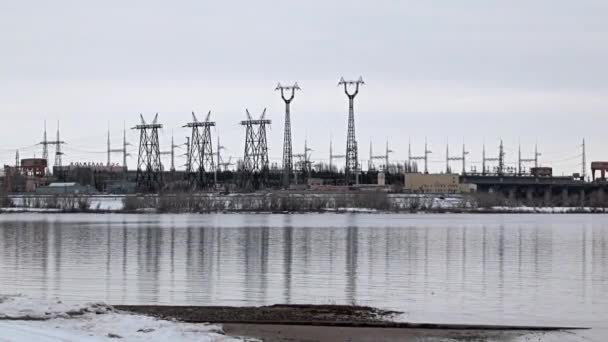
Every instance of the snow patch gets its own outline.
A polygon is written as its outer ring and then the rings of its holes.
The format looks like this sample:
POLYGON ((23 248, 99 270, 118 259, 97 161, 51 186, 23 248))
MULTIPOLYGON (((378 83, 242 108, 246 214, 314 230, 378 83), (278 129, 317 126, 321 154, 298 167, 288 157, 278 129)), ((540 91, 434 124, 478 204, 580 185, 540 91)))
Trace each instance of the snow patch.
POLYGON ((462 198, 441 197, 437 197, 432 199, 432 208, 437 209, 450 209, 459 208, 463 206, 463 202, 462 198))
POLYGON ((0 321, 0 336, 11 341, 115 341, 119 340, 130 341, 170 341, 174 342, 189 341, 238 341, 240 340, 223 335, 221 328, 215 325, 180 323, 160 320, 150 317, 118 313, 111 313, 99 315, 90 313, 78 318, 67 319, 62 317, 46 321, 0 321))
MULTIPOLYGON (((342 207, 334 210, 335 212, 352 213, 378 213, 378 210, 369 208, 362 208, 346 207, 342 207)), ((330 211, 328 210, 326 209, 326 211, 330 211)))
POLYGON ((70 304, 66 304, 58 300, 37 300, 21 295, 0 295, 0 319, 23 320, 45 320, 57 318, 66 318, 92 313, 101 314, 109 312, 113 310, 110 306, 100 303, 70 304))
POLYGON ((5 208, 0 208, 0 212, 15 213, 25 212, 32 213, 46 213, 61 212, 61 209, 41 208, 17 207, 7 207, 5 208))
POLYGON ((538 207, 518 206, 514 207, 502 206, 496 206, 491 208, 492 210, 497 211, 511 212, 526 213, 580 213, 603 212, 605 208, 579 207, 538 207))
POLYGON ((114 341, 118 340, 135 341, 240 341, 240 339, 225 336, 220 326, 216 325, 184 323, 161 320, 155 318, 116 311, 112 307, 102 303, 76 304, 66 304, 58 300, 36 300, 22 295, 0 295, 0 341, 114 341))

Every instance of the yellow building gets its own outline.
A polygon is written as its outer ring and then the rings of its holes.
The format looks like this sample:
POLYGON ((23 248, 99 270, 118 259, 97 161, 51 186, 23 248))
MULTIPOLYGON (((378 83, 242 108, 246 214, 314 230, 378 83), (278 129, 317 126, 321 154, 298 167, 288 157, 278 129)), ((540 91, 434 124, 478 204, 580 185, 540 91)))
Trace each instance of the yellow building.
POLYGON ((469 184, 460 184, 459 177, 457 174, 434 174, 412 173, 406 173, 404 176, 404 189, 413 193, 452 193, 473 192, 475 191, 474 187, 469 184))

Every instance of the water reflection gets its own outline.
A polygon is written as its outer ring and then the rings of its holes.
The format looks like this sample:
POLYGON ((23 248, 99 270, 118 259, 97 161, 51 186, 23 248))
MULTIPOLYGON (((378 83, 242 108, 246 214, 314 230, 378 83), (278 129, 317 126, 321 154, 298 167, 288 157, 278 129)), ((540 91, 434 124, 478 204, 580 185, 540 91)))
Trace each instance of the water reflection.
POLYGON ((292 274, 293 252, 293 229, 291 220, 292 216, 287 214, 284 218, 283 236, 282 241, 283 239, 283 265, 282 269, 283 283, 283 293, 284 297, 283 302, 286 303, 292 303, 291 297, 292 283, 292 274))
POLYGON ((59 297, 66 301, 103 300, 111 303, 197 305, 262 305, 278 303, 341 303, 370 305, 406 311, 408 321, 508 323, 570 324, 608 321, 608 219, 601 216, 566 216, 560 220, 545 216, 505 217, 479 216, 397 217, 349 215, 222 216, 196 217, 124 216, 50 216, 35 220, 12 215, 0 217, 0 283, 3 293, 24 293, 36 296, 59 297))

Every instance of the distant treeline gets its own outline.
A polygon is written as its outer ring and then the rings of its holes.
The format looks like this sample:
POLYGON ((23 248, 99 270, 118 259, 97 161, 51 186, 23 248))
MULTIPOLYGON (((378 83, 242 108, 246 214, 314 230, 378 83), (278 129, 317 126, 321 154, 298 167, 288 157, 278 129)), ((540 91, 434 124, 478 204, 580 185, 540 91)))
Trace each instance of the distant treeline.
MULTIPOLYGON (((247 212, 339 212, 363 210, 386 212, 519 212, 521 207, 558 207, 558 205, 548 206, 543 203, 525 203, 510 200, 500 194, 490 193, 481 193, 461 195, 445 195, 392 194, 381 192, 359 192, 325 193, 278 191, 229 194, 205 193, 169 193, 154 195, 127 195, 115 201, 122 201, 112 210, 100 208, 99 204, 92 206, 96 197, 87 195, 31 196, 10 197, 0 191, 0 208, 16 208, 20 210, 37 209, 59 212, 120 212, 135 213, 142 212, 175 213, 247 212)), ((590 212, 589 208, 602 208, 593 211, 604 211, 607 206, 598 202, 581 211, 590 212)), ((570 211, 577 211, 575 207, 568 207, 570 211)))

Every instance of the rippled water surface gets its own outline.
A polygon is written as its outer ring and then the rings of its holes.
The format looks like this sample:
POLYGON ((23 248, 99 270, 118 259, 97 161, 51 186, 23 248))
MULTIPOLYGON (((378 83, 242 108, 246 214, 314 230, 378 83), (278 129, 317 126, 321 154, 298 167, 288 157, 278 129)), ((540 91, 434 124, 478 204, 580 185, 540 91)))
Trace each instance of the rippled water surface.
POLYGON ((238 305, 259 305, 281 303, 360 304, 405 311, 404 320, 452 323, 581 325, 605 328, 608 324, 608 215, 344 215, 322 214, 292 215, 63 215, 17 214, 0 216, 0 293, 22 293, 34 296, 57 297, 67 301, 100 300, 115 304, 238 305))

